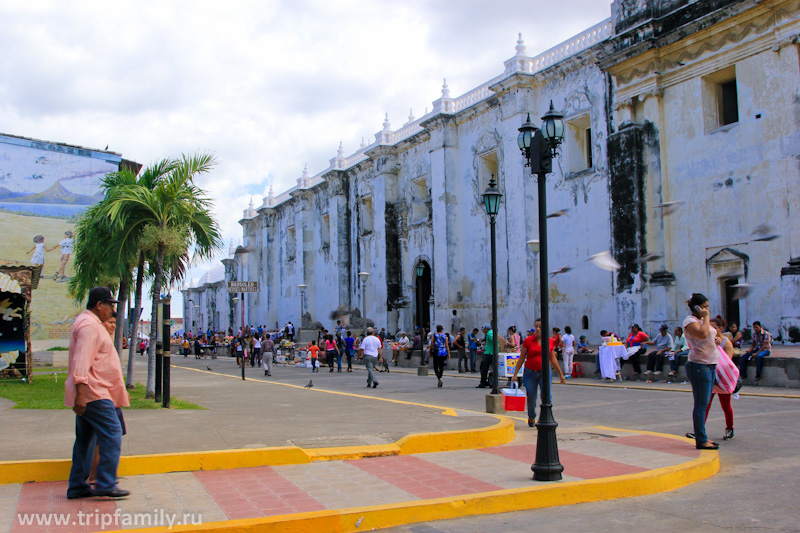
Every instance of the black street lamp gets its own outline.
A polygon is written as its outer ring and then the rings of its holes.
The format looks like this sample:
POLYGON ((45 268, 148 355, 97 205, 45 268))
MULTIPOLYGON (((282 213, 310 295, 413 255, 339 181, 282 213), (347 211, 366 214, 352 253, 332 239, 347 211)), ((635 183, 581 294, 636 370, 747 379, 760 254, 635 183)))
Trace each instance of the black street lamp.
POLYGON ((492 315, 493 351, 492 371, 494 377, 491 395, 495 395, 499 394, 498 386, 500 378, 498 374, 498 348, 497 301, 496 250, 496 239, 495 235, 496 217, 499 211, 500 202, 502 195, 496 187, 496 183, 494 174, 492 174, 488 187, 483 194, 484 207, 490 219, 491 266, 492 315))
POLYGON ((529 113, 525 124, 519 128, 518 144, 532 175, 537 174, 538 192, 538 206, 540 287, 542 346, 541 398, 540 415, 536 423, 538 433, 537 440, 536 459, 531 468, 534 480, 543 481, 562 480, 563 467, 559 459, 556 433, 557 423, 553 417, 551 399, 551 379, 549 351, 544 348, 549 344, 549 318, 546 189, 546 175, 552 171, 552 158, 556 156, 558 148, 563 139, 564 131, 563 115, 556 112, 551 101, 549 110, 542 118, 543 123, 541 131, 531 124, 529 113))

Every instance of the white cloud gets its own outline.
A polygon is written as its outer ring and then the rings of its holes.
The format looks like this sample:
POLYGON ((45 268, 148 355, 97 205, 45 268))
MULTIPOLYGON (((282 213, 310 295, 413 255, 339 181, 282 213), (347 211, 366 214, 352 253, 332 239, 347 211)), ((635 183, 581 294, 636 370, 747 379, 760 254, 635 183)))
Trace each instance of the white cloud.
POLYGON ((112 150, 145 165, 184 152, 208 150, 218 156, 219 166, 198 181, 213 197, 226 242, 242 237, 238 221, 252 194, 257 206, 272 183, 277 194, 294 185, 306 163, 312 175, 325 169, 342 141, 347 155, 358 149, 363 136, 371 143, 387 112, 395 129, 406 122, 410 107, 418 118, 437 97, 445 76, 455 97, 501 73, 504 60, 514 55, 517 32, 522 31, 529 55, 539 53, 609 16, 611 1, 569 0, 560 3, 512 0, 392 0, 208 1, 91 1, 65 2, 35 1, 0 3, 0 132, 112 150))

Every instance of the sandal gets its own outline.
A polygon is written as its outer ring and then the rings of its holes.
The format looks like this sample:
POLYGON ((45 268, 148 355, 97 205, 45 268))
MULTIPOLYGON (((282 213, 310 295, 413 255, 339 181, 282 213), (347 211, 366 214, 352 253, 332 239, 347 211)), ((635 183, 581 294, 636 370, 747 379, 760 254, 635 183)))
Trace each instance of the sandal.
POLYGON ((701 445, 700 444, 696 444, 696 449, 703 450, 718 450, 719 448, 719 444, 711 441, 707 441, 701 445))
POLYGON ((685 434, 685 437, 689 439, 695 439, 695 434, 690 432, 685 434))

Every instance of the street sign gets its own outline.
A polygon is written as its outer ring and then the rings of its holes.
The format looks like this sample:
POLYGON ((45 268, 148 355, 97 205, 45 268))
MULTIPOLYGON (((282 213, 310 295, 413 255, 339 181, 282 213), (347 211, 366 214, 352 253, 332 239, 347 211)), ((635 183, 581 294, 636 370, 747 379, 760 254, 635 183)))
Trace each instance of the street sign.
POLYGON ((257 281, 227 281, 227 289, 229 293, 257 293, 259 290, 257 281))

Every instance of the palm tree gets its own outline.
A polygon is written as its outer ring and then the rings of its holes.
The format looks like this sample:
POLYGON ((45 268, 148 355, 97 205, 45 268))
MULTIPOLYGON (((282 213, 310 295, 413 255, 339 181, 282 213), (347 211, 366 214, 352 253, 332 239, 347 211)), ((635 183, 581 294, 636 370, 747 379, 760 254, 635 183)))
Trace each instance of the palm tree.
MULTIPOLYGON (((152 322, 148 360, 147 397, 154 396, 155 372, 155 343, 157 335, 155 320, 159 298, 164 278, 165 259, 172 256, 189 258, 188 254, 189 246, 194 245, 194 259, 210 259, 222 246, 218 225, 210 214, 211 204, 204 191, 194 184, 194 178, 197 174, 209 172, 216 162, 210 154, 197 154, 189 156, 183 155, 165 176, 155 182, 152 188, 135 185, 127 185, 115 189, 108 206, 111 221, 123 229, 121 236, 123 241, 132 240, 134 236, 138 236, 139 249, 149 256, 154 278, 152 288, 152 322)), ((120 261, 125 250, 120 249, 120 261)))
MULTIPOLYGON (((136 273, 133 314, 129 342, 129 351, 126 378, 126 385, 129 389, 135 387, 135 379, 134 370, 136 343, 136 334, 141 316, 143 289, 146 273, 145 263, 147 258, 140 248, 141 232, 128 231, 128 226, 137 225, 136 220, 118 219, 115 225, 110 248, 119 252, 111 258, 116 263, 135 264, 136 273)), ((112 185, 110 179, 103 183, 110 185, 106 189, 106 213, 110 216, 108 208, 121 190, 123 186, 137 186, 150 190, 154 189, 156 184, 168 174, 174 170, 177 163, 170 159, 163 159, 153 165, 149 166, 138 176, 127 174, 119 176, 119 181, 112 185)))

